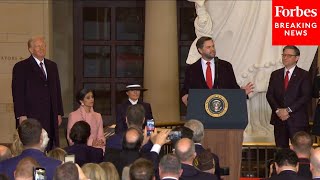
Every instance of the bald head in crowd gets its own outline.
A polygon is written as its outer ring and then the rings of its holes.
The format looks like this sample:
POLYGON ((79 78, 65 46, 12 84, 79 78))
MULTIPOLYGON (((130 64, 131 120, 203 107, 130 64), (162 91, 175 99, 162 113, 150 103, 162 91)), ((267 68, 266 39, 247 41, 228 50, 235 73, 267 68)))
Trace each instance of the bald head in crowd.
POLYGON ((7 147, 2 145, 0 145, 0 162, 5 160, 11 158, 12 156, 11 150, 7 147))
POLYGON ((22 159, 21 159, 17 165, 16 169, 14 173, 15 180, 33 180, 33 169, 40 166, 38 162, 34 159, 30 157, 26 157, 22 159))
POLYGON ((142 132, 138 129, 131 127, 125 133, 123 141, 123 149, 126 150, 139 150, 142 144, 143 140, 143 136, 142 132))
POLYGON ((194 142, 191 140, 187 138, 183 138, 177 142, 175 146, 175 153, 179 159, 180 159, 181 163, 192 165, 193 163, 193 161, 196 155, 194 142))
POLYGON ((311 154, 310 161, 310 169, 312 173, 313 178, 320 177, 320 148, 317 148, 313 150, 311 154))

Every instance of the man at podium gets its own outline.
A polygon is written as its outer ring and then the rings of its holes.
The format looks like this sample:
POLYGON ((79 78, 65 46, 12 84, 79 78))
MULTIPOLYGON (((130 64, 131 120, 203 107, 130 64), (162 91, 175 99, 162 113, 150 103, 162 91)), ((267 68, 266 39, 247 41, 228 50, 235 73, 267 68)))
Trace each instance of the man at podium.
MULTIPOLYGON (((187 66, 185 73, 185 78, 184 85, 182 89, 182 100, 185 105, 187 105, 189 89, 238 89, 240 88, 236 81, 236 80, 232 66, 229 62, 219 59, 216 55, 215 45, 211 37, 202 37, 197 41, 196 46, 198 51, 202 57, 197 61, 193 64, 187 66)), ((253 85, 250 81, 246 86, 240 87, 246 91, 246 94, 253 92, 253 85)))

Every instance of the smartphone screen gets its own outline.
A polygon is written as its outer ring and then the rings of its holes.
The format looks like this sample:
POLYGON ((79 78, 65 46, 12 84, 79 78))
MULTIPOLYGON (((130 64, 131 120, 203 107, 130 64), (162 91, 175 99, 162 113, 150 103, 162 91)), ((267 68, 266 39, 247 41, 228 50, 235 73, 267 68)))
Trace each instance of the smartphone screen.
POLYGON ((34 180, 45 180, 47 179, 46 175, 46 171, 45 168, 39 167, 35 168, 34 168, 33 174, 34 176, 34 180))
POLYGON ((155 127, 155 123, 153 119, 149 119, 148 121, 147 119, 147 126, 146 124, 147 128, 147 136, 151 136, 149 135, 154 131, 155 127))
POLYGON ((71 162, 75 163, 75 155, 73 154, 69 154, 65 155, 64 163, 65 162, 71 162))
POLYGON ((168 139, 173 140, 177 140, 181 139, 182 133, 181 135, 181 131, 171 131, 168 136, 168 139))

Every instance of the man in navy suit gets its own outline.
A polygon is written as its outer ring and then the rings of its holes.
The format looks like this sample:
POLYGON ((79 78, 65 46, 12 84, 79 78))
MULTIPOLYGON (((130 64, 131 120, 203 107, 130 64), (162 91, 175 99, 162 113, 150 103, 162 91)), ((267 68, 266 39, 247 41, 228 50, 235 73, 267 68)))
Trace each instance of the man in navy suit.
MULTIPOLYGON (((185 105, 187 105, 188 95, 189 89, 240 89, 239 85, 237 84, 232 65, 228 62, 217 58, 216 55, 215 45, 211 37, 200 37, 196 44, 198 51, 201 55, 203 57, 194 63, 194 64, 187 66, 185 73, 185 79, 181 94, 182 94, 182 100, 185 105)), ((244 89, 247 95, 253 91, 253 83, 248 83, 247 85, 241 88, 244 89)))
POLYGON ((63 108, 62 103, 60 83, 58 69, 56 63, 45 58, 46 52, 46 45, 43 37, 33 37, 28 42, 28 49, 31 54, 32 55, 28 58, 15 64, 13 69, 12 84, 12 91, 16 124, 17 127, 23 121, 28 118, 34 118, 38 120, 49 135, 50 140, 47 149, 50 150, 55 146, 59 147, 59 136, 58 127, 62 121, 61 116, 63 116, 63 108))
POLYGON ((311 162, 310 165, 310 169, 312 173, 313 180, 320 180, 320 148, 317 148, 313 150, 311 154, 310 161, 311 162))
POLYGON ((272 110, 271 120, 270 123, 274 126, 274 130, 275 142, 277 147, 285 148, 289 148, 289 139, 292 139, 295 133, 299 131, 308 131, 308 127, 309 123, 307 107, 311 99, 312 90, 311 85, 311 80, 308 72, 298 67, 297 63, 300 57, 300 53, 299 49, 295 46, 286 46, 283 49, 282 62, 285 67, 272 72, 269 82, 269 84, 266 96, 268 102, 272 110))
POLYGON ((45 168, 47 177, 48 180, 52 180, 56 167, 61 164, 61 161, 56 160, 52 158, 46 157, 45 155, 41 150, 41 145, 43 140, 41 135, 42 131, 42 126, 37 120, 33 119, 27 119, 22 122, 18 128, 19 137, 23 145, 24 150, 20 155, 1 162, 0 165, 0 172, 9 175, 10 179, 14 179, 14 172, 16 169, 16 167, 20 160, 26 157, 31 157, 35 159, 40 165, 40 166, 45 168))
MULTIPOLYGON (((153 117, 151 107, 149 103, 146 103, 140 100, 140 95, 141 91, 146 91, 147 89, 142 88, 141 85, 135 84, 130 85, 126 86, 126 93, 128 96, 128 100, 121 104, 117 105, 116 118, 116 127, 115 129, 116 133, 121 133, 125 132, 128 128, 126 122, 126 116, 127 108, 131 105, 140 104, 144 107, 145 111, 145 118, 146 120, 151 119, 153 119, 153 117)), ((145 120, 144 125, 146 124, 146 121, 145 120)))

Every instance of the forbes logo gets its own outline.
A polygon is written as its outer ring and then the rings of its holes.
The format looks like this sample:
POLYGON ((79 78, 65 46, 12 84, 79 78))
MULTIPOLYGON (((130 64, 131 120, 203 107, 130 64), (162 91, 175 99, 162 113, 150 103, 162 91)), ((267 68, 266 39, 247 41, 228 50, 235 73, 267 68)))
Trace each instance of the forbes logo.
POLYGON ((299 8, 301 7, 297 6, 293 9, 287 9, 283 7, 285 6, 275 6, 276 11, 275 12, 275 17, 304 17, 316 17, 317 15, 317 9, 301 9, 299 8))

